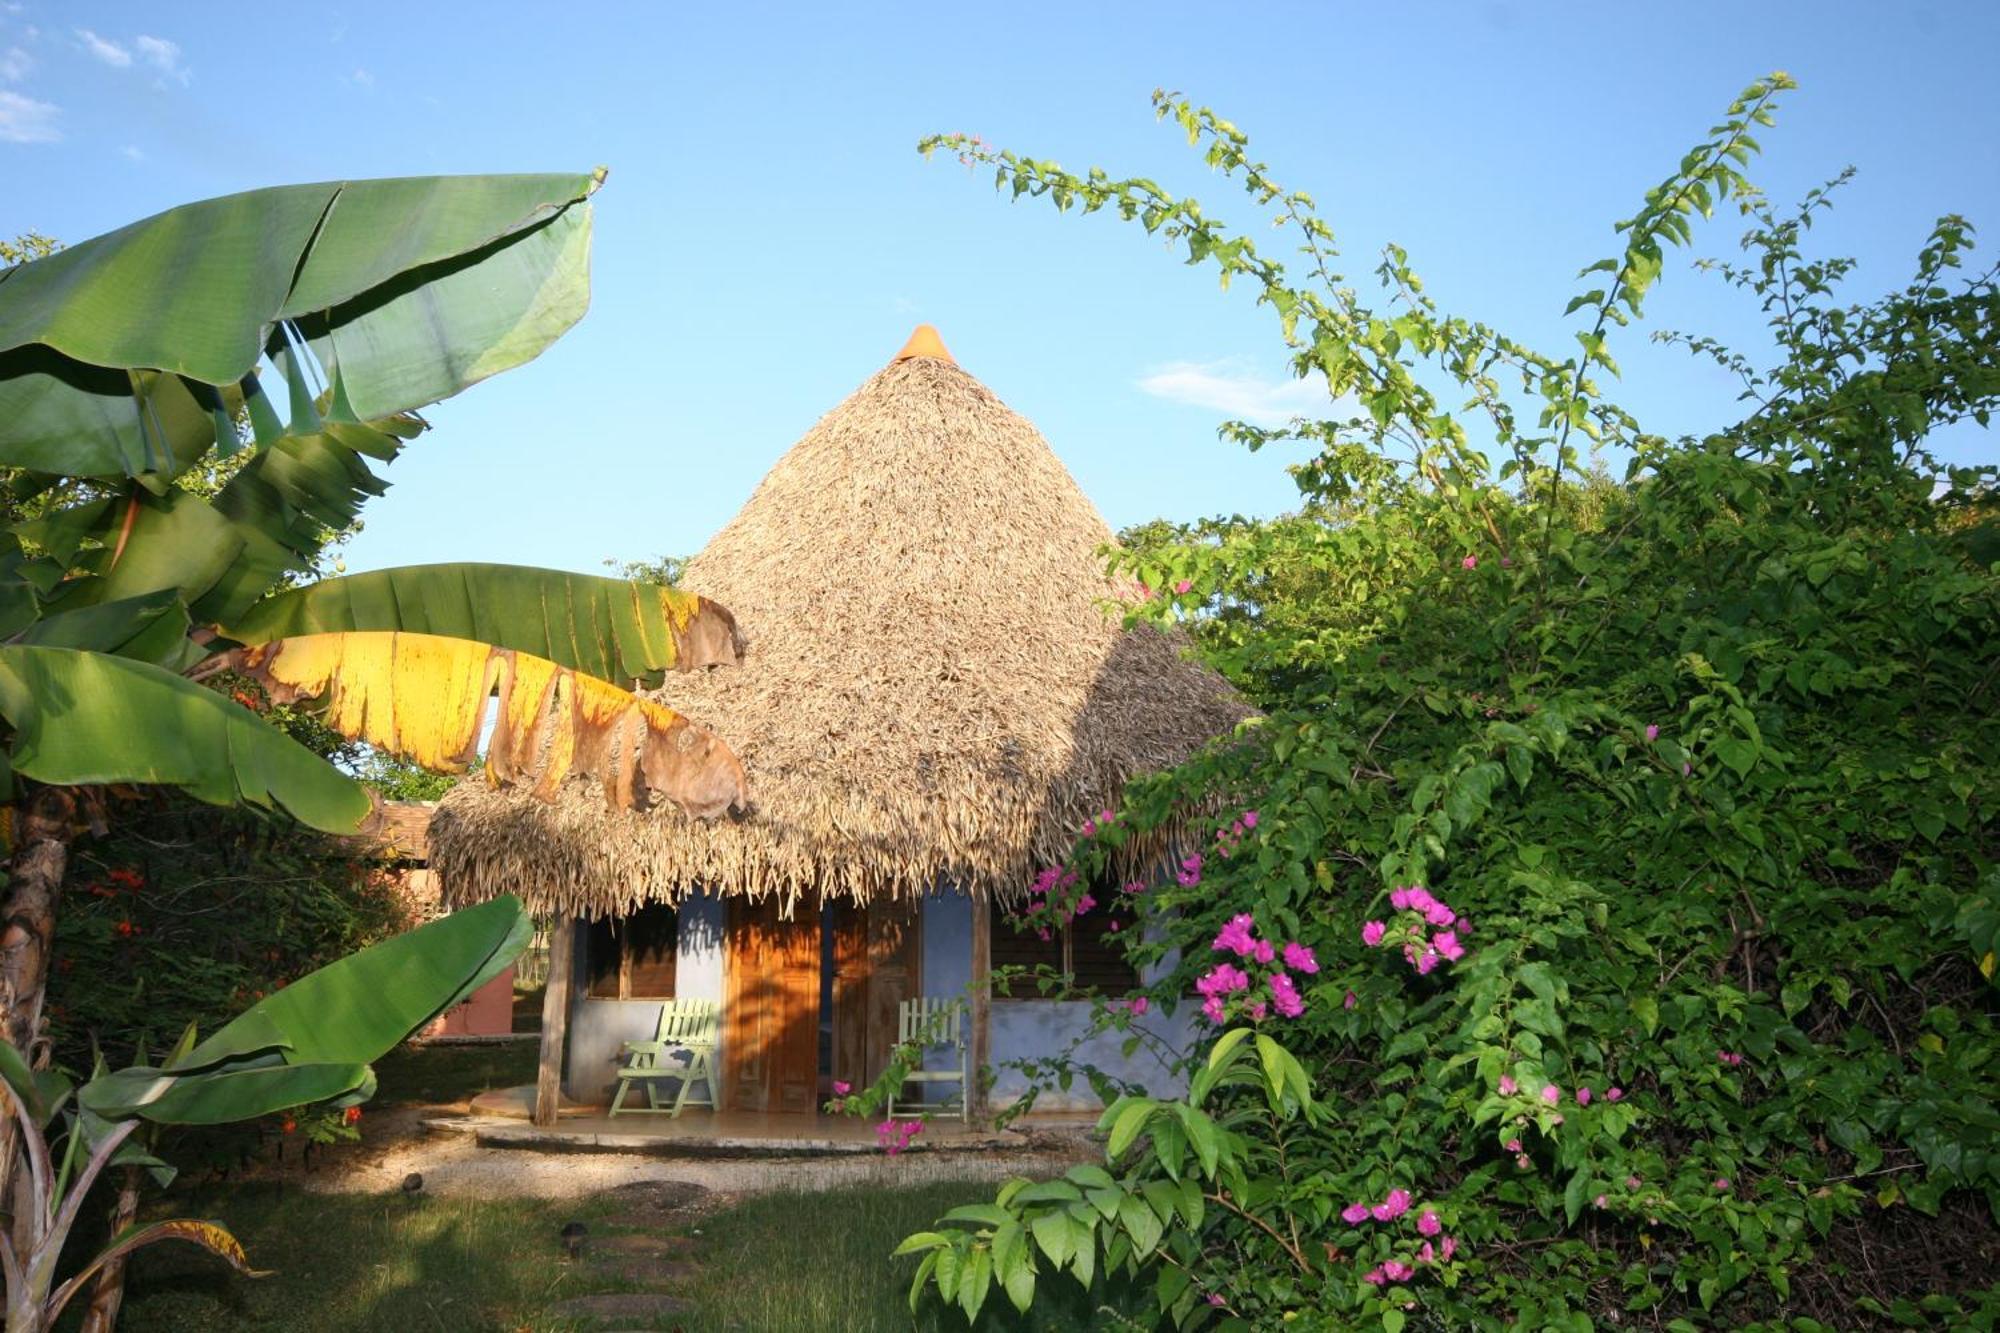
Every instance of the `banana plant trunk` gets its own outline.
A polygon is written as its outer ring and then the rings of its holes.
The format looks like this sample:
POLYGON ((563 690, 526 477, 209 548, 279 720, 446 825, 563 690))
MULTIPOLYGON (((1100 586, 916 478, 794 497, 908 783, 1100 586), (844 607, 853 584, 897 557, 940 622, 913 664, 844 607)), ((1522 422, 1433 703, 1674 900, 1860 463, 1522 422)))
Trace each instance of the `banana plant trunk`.
MULTIPOLYGON (((16 814, 15 852, 8 866, 4 926, 0 926, 0 1035, 32 1061, 36 1059, 57 908, 76 811, 74 798, 61 788, 43 787, 16 814)), ((20 1149, 18 1127, 13 1116, 0 1116, 0 1192, 10 1196, 20 1149)))
MULTIPOLYGON (((114 1333, 124 1294, 127 1259, 121 1254, 105 1265, 94 1282, 90 1302, 85 1313, 80 1333, 114 1333)), ((111 1218, 110 1237, 115 1238, 136 1222, 142 1173, 138 1166, 128 1166, 123 1170, 120 1190, 111 1218)))

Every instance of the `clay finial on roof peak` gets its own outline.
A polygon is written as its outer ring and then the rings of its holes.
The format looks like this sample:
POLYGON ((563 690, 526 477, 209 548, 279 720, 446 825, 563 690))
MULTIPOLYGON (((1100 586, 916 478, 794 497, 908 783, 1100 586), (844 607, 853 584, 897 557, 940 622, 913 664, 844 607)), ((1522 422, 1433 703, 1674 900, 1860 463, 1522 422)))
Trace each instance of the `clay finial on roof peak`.
POLYGON ((919 324, 904 346, 893 359, 892 363, 919 357, 933 358, 956 364, 954 359, 944 345, 936 328, 929 324, 919 324))

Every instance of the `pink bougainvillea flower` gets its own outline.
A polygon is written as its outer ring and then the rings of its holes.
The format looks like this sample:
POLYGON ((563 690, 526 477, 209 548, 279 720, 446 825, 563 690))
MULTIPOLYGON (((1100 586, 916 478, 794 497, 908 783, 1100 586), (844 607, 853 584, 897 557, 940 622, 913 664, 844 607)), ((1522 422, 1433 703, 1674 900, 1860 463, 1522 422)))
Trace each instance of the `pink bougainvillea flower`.
POLYGON ((1087 819, 1082 826, 1082 832, 1083 836, 1088 837, 1094 836, 1097 830, 1097 825, 1094 819, 1087 819))
POLYGON ((1043 942, 1047 942, 1052 938, 1049 929, 1043 928, 1038 930, 1039 939, 1043 942))
POLYGON ((1408 1191, 1399 1187, 1391 1190, 1385 1197, 1384 1201, 1371 1210, 1371 1215, 1378 1221, 1389 1221, 1404 1215, 1410 1207, 1411 1199, 1408 1191))
POLYGON ((1147 1013, 1150 1007, 1149 997, 1140 996, 1132 998, 1126 1005, 1130 1013, 1135 1016, 1141 1016, 1147 1013))
POLYGON ((1268 1014, 1269 1010, 1266 1002, 1261 999, 1252 999, 1247 1006, 1247 1012, 1252 1021, 1261 1022, 1268 1014))
POLYGON ((1286 966, 1292 970, 1308 974, 1315 974, 1319 971, 1314 951, 1296 941, 1286 943, 1283 952, 1283 959, 1286 966))
POLYGON ((1123 886, 1122 892, 1129 895, 1136 895, 1143 894, 1146 890, 1146 885, 1141 881, 1132 881, 1123 886))
POLYGON ((1382 1264, 1383 1271, 1388 1278, 1398 1281, 1406 1280, 1414 1275, 1414 1269, 1408 1265, 1398 1261, 1389 1261, 1382 1264))
POLYGON ((1451 1260, 1458 1247, 1455 1237, 1448 1236, 1443 1239, 1440 1250, 1440 1256, 1442 1260, 1447 1262, 1451 1260))
POLYGON ((1558 1087, 1553 1084, 1544 1086, 1540 1094, 1542 1101, 1548 1105, 1553 1106, 1559 1103, 1561 1095, 1558 1087))
POLYGON ((1356 1202, 1343 1209, 1340 1215, 1343 1221, 1351 1225, 1357 1225, 1367 1221, 1370 1215, 1370 1208, 1367 1204, 1356 1202))
POLYGON ((1388 1279, 1384 1266, 1378 1266, 1364 1275, 1364 1281, 1379 1287, 1385 1285, 1388 1279))
POLYGON ((1501 1095, 1508 1096, 1514 1095, 1518 1089, 1518 1085, 1511 1075, 1503 1074, 1499 1079, 1498 1090, 1501 1095))
POLYGON ((1657 741, 1659 734, 1659 727, 1655 724, 1649 724, 1645 729, 1645 739, 1649 743, 1657 741))
POLYGON ((1380 944, 1386 932, 1386 927, 1383 922, 1371 920, 1365 923, 1361 932, 1361 937, 1364 944, 1369 947, 1375 947, 1380 944))
POLYGON ((1077 901, 1073 914, 1078 916, 1088 914, 1097 904, 1093 896, 1086 894, 1077 901))
POLYGON ((1212 1022, 1219 1025, 1224 1021, 1226 1012, 1224 1000, 1218 995, 1210 995, 1203 1002, 1201 1006, 1202 1012, 1212 1022))
POLYGON ((1731 1051, 1723 1050, 1718 1052, 1718 1060, 1723 1064, 1733 1067, 1741 1066, 1743 1059, 1743 1055, 1731 1051))
POLYGON ((1521 1141, 1517 1137, 1506 1141, 1503 1145, 1504 1150, 1509 1152, 1520 1154, 1523 1150, 1523 1146, 1521 1141))
POLYGON ((1454 910, 1442 902, 1434 900, 1425 911, 1425 918, 1428 924, 1440 927, 1451 926, 1458 918, 1454 910))
POLYGON ((1254 830, 1258 825, 1260 817, 1259 812, 1253 809, 1244 811, 1241 817, 1242 826, 1246 830, 1254 830))
POLYGON ((1454 931, 1442 931, 1432 937, 1431 947, 1446 959, 1456 962, 1464 956, 1465 951, 1454 931))
POLYGON ((1461 560, 1461 567, 1466 570, 1472 570, 1476 568, 1478 563, 1476 556, 1468 555, 1461 560))
POLYGON ((1726 1191, 1731 1187, 1728 1178, 1718 1176, 1714 1182, 1713 1188, 1718 1191, 1726 1191))
POLYGON ((1427 1240, 1423 1243, 1418 1252, 1418 1258, 1421 1264, 1430 1264, 1435 1262, 1435 1252, 1432 1242, 1427 1240))
POLYGON ((1530 1168, 1532 1164, 1528 1155, 1523 1152, 1516 1155, 1516 1164, 1519 1169, 1526 1170, 1530 1168))
POLYGON ((1353 1010, 1358 1004, 1358 996, 1354 991, 1348 990, 1345 994, 1343 1002, 1343 1009, 1353 1010))
POLYGON ((1441 1233, 1441 1222, 1436 1212, 1431 1209, 1425 1209, 1420 1215, 1416 1224, 1418 1232, 1427 1237, 1435 1237, 1441 1233))
POLYGON ((1690 761, 1684 761, 1682 767, 1682 772, 1684 777, 1691 776, 1692 769, 1690 761))
POLYGON ((1210 1306, 1220 1308, 1226 1304, 1225 1298, 1220 1293, 1212 1292, 1207 1295, 1206 1300, 1210 1306))
POLYGON ((1606 1195, 1600 1194, 1594 1198, 1594 1207, 1598 1209, 1606 1208, 1608 1200, 1606 1195))
POLYGON ((835 1094, 843 1096, 851 1092, 851 1084, 847 1082, 837 1080, 833 1082, 832 1087, 835 1094))
POLYGON ((1258 939, 1254 944, 1251 955, 1258 964, 1269 964, 1275 959, 1275 950, 1268 940, 1258 939))
POLYGON ((1277 972, 1270 975, 1268 982, 1273 998, 1272 1002, 1280 1014, 1289 1017, 1297 1017, 1304 1011, 1304 1004, 1289 975, 1283 972, 1277 972))
POLYGON ((1614 1086, 1605 1091, 1605 1099, 1610 1102, 1617 1102, 1621 1100, 1624 1094, 1622 1088, 1614 1086))
POLYGON ((1190 580, 1183 579, 1177 581, 1174 585, 1174 590, 1176 594, 1185 594, 1189 592, 1193 586, 1190 580))
POLYGON ((1575 1093, 1576 1100, 1579 1105, 1588 1106, 1592 1098, 1592 1090, 1586 1086, 1580 1086, 1575 1093))
POLYGON ((1440 960, 1440 956, 1436 950, 1431 948, 1426 948, 1422 955, 1417 958, 1415 963, 1416 971, 1421 975, 1427 975, 1436 968, 1440 960))
POLYGON ((1391 906, 1400 911, 1405 910, 1426 912, 1438 902, 1423 886, 1409 886, 1393 890, 1390 896, 1391 906))
POLYGON ((1641 1176, 1634 1174, 1627 1177, 1625 1183, 1628 1189, 1635 1190, 1640 1189, 1642 1182, 1641 1176))
POLYGON ((1212 948, 1216 951, 1233 953, 1239 956, 1248 956, 1254 951, 1255 943, 1252 933, 1254 926, 1254 917, 1247 912, 1232 917, 1218 933, 1213 942, 1212 948))

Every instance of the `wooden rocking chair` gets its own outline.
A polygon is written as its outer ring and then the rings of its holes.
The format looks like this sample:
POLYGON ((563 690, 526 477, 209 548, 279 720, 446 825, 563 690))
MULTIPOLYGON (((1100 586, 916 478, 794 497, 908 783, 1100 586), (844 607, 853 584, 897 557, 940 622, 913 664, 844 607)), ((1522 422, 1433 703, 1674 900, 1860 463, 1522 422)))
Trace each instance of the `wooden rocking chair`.
MULTIPOLYGON (((910 1083, 957 1082, 960 1087, 958 1111, 962 1122, 970 1126, 968 1051, 965 1027, 965 1004, 961 998, 920 997, 900 1002, 898 1006, 898 1044, 914 1042, 925 1048, 944 1046, 952 1048, 956 1055, 956 1067, 932 1070, 911 1070, 904 1078, 910 1083)), ((896 1090, 891 1090, 887 1103, 887 1116, 895 1117, 896 1090)), ((937 1109, 950 1106, 948 1100, 937 1109)))
POLYGON ((623 1047, 625 1062, 617 1072, 618 1088, 609 1115, 662 1113, 677 1118, 688 1104, 713 1107, 715 1090, 713 1061, 717 1045, 720 1004, 715 1000, 677 999, 663 1003, 655 1039, 650 1041, 626 1042, 623 1047), (671 1106, 662 1105, 653 1083, 660 1078, 677 1078, 681 1084, 671 1106), (634 1080, 643 1082, 648 1106, 623 1108, 624 1099, 634 1080), (698 1081, 705 1085, 706 1097, 690 1098, 691 1086, 698 1081), (669 1053, 686 1052, 685 1064, 669 1063, 669 1053))

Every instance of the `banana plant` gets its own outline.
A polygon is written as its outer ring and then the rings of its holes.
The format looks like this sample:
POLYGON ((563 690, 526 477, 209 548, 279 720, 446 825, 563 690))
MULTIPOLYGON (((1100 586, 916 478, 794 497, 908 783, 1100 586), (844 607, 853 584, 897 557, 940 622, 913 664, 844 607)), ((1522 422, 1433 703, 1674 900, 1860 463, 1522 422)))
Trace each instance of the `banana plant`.
MULTIPOLYGON (((378 472, 428 428, 417 410, 535 357, 580 319, 588 305, 591 198, 605 177, 598 173, 349 181, 259 190, 183 206, 0 273, 0 498, 16 520, 0 531, 0 786, 10 856, 0 946, 0 1040, 35 1054, 68 845, 81 829, 115 816, 104 794, 130 784, 171 785, 213 804, 253 804, 336 834, 365 829, 374 806, 367 790, 203 679, 233 669, 289 698, 323 701, 343 734, 448 770, 465 762, 493 692, 501 695, 501 744, 486 767, 489 779, 523 780, 546 798, 569 773, 596 775, 615 804, 667 800, 704 817, 747 803, 742 768, 726 745, 698 725, 628 693, 665 673, 737 662, 742 643, 726 609, 672 588, 500 565, 443 564, 314 581, 323 550, 387 484, 378 472)), ((247 1068, 198 1087, 229 1088, 333 1076, 322 1065, 315 1074, 247 1068)), ((14 1177, 26 1121, 0 1116, 0 1188, 14 1177)), ((78 1114, 112 1115, 98 1099, 138 1078, 123 1071, 91 1084, 78 1114)), ((166 1078, 142 1115, 158 1119, 198 1086, 166 1078)))
MULTIPOLYGON (((0 273, 0 469, 19 519, 0 535, 0 797, 16 800, 6 914, 14 934, 0 952, 0 1037, 33 1050, 67 845, 81 825, 107 818, 98 793, 125 784, 169 784, 208 802, 262 806, 332 833, 365 828, 373 807, 367 790, 202 679, 229 668, 261 678, 289 698, 324 699, 343 733, 426 763, 462 764, 496 686, 510 731, 567 760, 532 776, 545 797, 569 771, 595 774, 620 805, 664 798, 705 817, 746 802, 741 767, 725 745, 697 725, 627 693, 665 673, 736 662, 741 642, 727 610, 677 589, 483 563, 406 568, 313 582, 324 544, 387 487, 378 471, 427 428, 417 409, 535 357, 582 317, 588 303, 592 197, 605 176, 599 173, 348 181, 258 190, 180 207, 0 273), (381 679, 394 683, 394 708, 346 706, 381 679), (188 480, 228 458, 227 480, 203 495, 188 480)), ((502 757, 488 777, 526 775, 502 757)))
POLYGON ((236 1238, 218 1221, 178 1218, 128 1226, 60 1283, 57 1267, 93 1185, 113 1165, 145 1169, 165 1184, 173 1168, 141 1148, 133 1137, 145 1124, 212 1125, 245 1120, 304 1104, 358 1105, 374 1093, 373 1061, 506 967, 528 942, 532 924, 519 900, 508 897, 458 912, 321 968, 255 1005, 202 1041, 192 1029, 160 1065, 102 1071, 77 1088, 59 1073, 33 1070, 16 1047, 0 1042, 0 1096, 23 1144, 28 1186, 12 1237, 0 1233, 0 1272, 6 1283, 6 1333, 40 1333, 53 1328, 71 1300, 104 1271, 145 1245, 174 1240, 202 1246, 248 1276, 261 1276, 236 1238))

